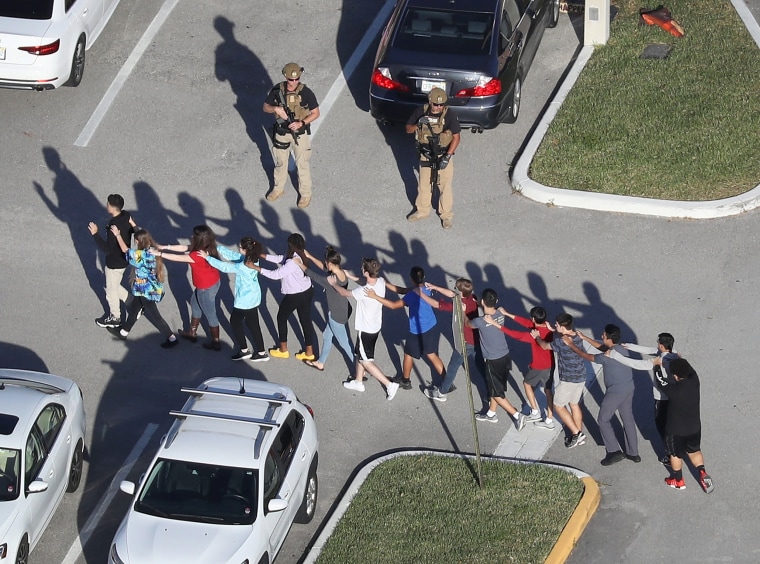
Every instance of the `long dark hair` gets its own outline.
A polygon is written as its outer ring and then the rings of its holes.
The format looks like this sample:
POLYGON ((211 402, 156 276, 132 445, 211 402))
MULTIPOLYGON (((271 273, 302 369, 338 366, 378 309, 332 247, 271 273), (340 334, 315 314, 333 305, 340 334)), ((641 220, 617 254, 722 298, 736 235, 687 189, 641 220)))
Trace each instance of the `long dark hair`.
POLYGON ((206 225, 198 225, 194 227, 189 250, 190 252, 202 250, 215 258, 219 259, 215 235, 212 229, 206 225))
POLYGON ((263 245, 259 242, 250 237, 243 237, 240 241, 239 245, 244 254, 244 263, 257 264, 260 258, 265 252, 263 245))
POLYGON ((287 254, 287 258, 291 258, 293 254, 297 254, 300 258, 304 265, 309 265, 310 263, 306 257, 304 250, 305 248, 305 241, 303 236, 299 233, 292 233, 287 240, 288 245, 287 254))

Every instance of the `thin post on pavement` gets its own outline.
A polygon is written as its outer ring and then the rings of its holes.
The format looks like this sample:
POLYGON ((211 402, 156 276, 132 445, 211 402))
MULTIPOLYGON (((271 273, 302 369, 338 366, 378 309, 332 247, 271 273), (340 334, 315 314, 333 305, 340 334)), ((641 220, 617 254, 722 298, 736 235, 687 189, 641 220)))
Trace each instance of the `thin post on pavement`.
POLYGON ((479 437, 475 417, 475 412, 470 373, 470 368, 466 352, 466 342, 464 332, 464 325, 465 319, 463 302, 459 293, 455 291, 453 312, 456 326, 458 330, 454 336, 457 341, 458 349, 461 353, 464 359, 464 367, 466 379, 466 388, 468 393, 471 421, 474 439, 476 458, 476 471, 479 488, 482 488, 484 483, 483 479, 479 441, 479 437))

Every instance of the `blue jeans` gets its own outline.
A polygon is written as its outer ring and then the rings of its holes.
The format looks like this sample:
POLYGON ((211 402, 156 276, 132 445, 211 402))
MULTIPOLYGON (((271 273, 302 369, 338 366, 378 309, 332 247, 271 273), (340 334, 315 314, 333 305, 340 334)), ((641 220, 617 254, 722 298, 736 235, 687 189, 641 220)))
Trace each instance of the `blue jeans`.
POLYGON ((330 312, 328 311, 327 324, 323 332, 323 341, 322 350, 318 362, 324 365, 332 348, 332 340, 334 336, 339 346, 346 354, 353 365, 355 358, 354 354, 348 334, 347 324, 340 324, 333 320, 330 312))
MULTIPOLYGON (((464 364, 464 358, 461 353, 454 349, 448 364, 444 378, 439 390, 443 395, 449 392, 458 371, 464 364)), ((469 362, 476 363, 476 351, 474 345, 466 344, 465 355, 469 362)))
POLYGON ((198 319, 205 315, 210 327, 215 327, 219 326, 216 304, 216 296, 220 287, 220 282, 218 282, 210 288, 202 290, 195 289, 190 300, 192 317, 198 319))

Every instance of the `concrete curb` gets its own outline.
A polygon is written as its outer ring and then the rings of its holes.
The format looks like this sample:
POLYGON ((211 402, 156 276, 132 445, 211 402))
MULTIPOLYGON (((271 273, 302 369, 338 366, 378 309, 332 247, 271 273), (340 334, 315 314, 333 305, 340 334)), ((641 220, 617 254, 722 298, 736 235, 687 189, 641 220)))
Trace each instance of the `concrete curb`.
MULTIPOLYGON (((512 184, 515 191, 530 199, 547 205, 654 216, 699 219, 708 219, 736 215, 760 207, 760 184, 748 192, 734 197, 710 201, 670 201, 569 190, 546 186, 532 180, 529 176, 530 165, 550 124, 593 53, 594 47, 584 46, 565 80, 534 131, 516 165, 512 177, 512 184)), ((742 0, 732 0, 732 4, 758 46, 760 48, 760 27, 742 0)))
MULTIPOLYGON (((601 495, 598 485, 588 474, 575 468, 548 463, 513 459, 495 456, 482 456, 486 459, 502 461, 517 464, 538 464, 572 473, 583 481, 584 492, 576 508, 559 537, 546 562, 560 564, 567 559, 590 519, 598 507, 601 495)), ((460 454, 430 450, 410 449, 396 452, 375 458, 362 466, 337 504, 303 562, 305 564, 314 564, 322 550, 324 545, 349 507, 353 498, 374 468, 387 461, 400 456, 433 455, 460 458, 475 459, 475 455, 460 454)))

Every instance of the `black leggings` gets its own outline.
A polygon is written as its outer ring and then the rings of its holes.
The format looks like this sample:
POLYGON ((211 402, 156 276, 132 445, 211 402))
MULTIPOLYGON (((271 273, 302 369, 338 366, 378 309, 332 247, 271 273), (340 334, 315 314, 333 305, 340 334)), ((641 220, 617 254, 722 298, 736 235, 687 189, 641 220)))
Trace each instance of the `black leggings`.
POLYGON ((244 328, 244 321, 251 334, 254 352, 264 352, 264 344, 259 322, 258 307, 247 309, 241 309, 234 307, 230 316, 230 322, 234 336, 241 350, 248 348, 244 328))
POLYGON ((136 322, 138 313, 142 308, 144 316, 167 338, 174 334, 159 312, 157 306, 157 302, 152 301, 142 296, 134 296, 127 308, 127 319, 121 329, 128 332, 132 329, 136 322))
POLYGON ((297 312, 304 338, 304 347, 313 346, 315 337, 311 316, 311 309, 314 290, 311 286, 310 288, 300 293, 294 294, 288 294, 283 297, 277 315, 277 320, 279 339, 280 343, 287 343, 288 333, 288 319, 295 310, 297 312))

